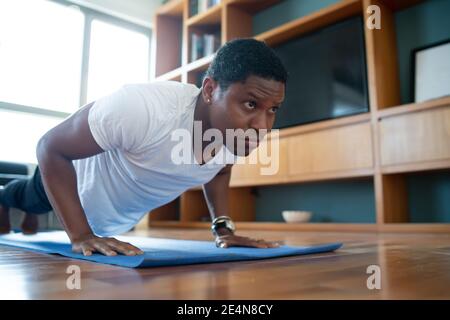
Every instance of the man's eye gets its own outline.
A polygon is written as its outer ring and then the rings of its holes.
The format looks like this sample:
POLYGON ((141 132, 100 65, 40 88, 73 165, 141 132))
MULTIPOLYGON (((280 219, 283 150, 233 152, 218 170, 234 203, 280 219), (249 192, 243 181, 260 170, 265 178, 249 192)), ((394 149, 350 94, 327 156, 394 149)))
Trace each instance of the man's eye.
POLYGON ((254 109, 256 106, 256 102, 252 101, 249 101, 245 103, 245 106, 250 109, 254 109))
POLYGON ((273 107, 270 109, 272 113, 276 113, 278 111, 278 107, 273 107))

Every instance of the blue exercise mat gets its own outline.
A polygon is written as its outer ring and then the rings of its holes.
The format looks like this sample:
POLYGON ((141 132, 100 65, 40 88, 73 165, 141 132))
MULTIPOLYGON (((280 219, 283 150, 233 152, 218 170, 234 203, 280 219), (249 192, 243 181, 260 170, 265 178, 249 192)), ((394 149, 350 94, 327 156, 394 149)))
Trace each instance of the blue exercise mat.
POLYGON ((40 232, 35 235, 24 235, 20 233, 12 233, 0 236, 0 244, 17 247, 43 253, 58 254, 67 257, 100 263, 135 268, 167 266, 232 261, 254 260, 286 256, 301 255, 333 251, 341 247, 343 243, 335 243, 305 246, 289 246, 283 245, 276 248, 252 248, 242 247, 216 248, 214 241, 199 241, 125 236, 117 236, 118 240, 129 242, 146 252, 142 255, 134 256, 119 255, 115 256, 106 256, 96 253, 91 256, 85 256, 81 254, 72 252, 69 239, 64 231, 40 232))

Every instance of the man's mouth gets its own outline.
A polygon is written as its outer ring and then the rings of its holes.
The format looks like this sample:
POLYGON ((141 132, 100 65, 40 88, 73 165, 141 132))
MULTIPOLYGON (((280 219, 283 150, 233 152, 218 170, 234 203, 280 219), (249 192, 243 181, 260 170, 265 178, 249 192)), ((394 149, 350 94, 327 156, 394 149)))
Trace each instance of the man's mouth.
POLYGON ((245 142, 245 146, 249 148, 253 148, 252 149, 257 147, 259 143, 257 142, 259 141, 255 140, 246 139, 245 142))

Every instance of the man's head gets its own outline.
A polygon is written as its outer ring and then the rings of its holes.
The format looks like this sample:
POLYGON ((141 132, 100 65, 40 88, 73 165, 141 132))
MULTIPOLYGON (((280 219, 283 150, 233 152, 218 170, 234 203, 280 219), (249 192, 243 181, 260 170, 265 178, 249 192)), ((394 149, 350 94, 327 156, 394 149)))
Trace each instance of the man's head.
MULTIPOLYGON (((220 48, 205 75, 202 86, 202 97, 209 108, 211 126, 220 130, 225 137, 226 129, 253 129, 257 131, 264 129, 270 131, 275 121, 275 113, 284 99, 286 82, 288 77, 287 72, 281 61, 270 47, 263 42, 252 39, 239 39, 228 42, 220 48)), ((246 144, 246 155, 254 148, 251 141, 246 144)))

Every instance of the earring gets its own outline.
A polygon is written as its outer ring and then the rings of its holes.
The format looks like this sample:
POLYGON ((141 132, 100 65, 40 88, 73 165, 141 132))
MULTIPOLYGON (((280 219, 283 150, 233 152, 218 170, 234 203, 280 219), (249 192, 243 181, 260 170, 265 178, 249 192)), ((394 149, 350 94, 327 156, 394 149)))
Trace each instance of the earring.
POLYGON ((210 103, 212 101, 209 99, 207 99, 207 102, 210 103))

